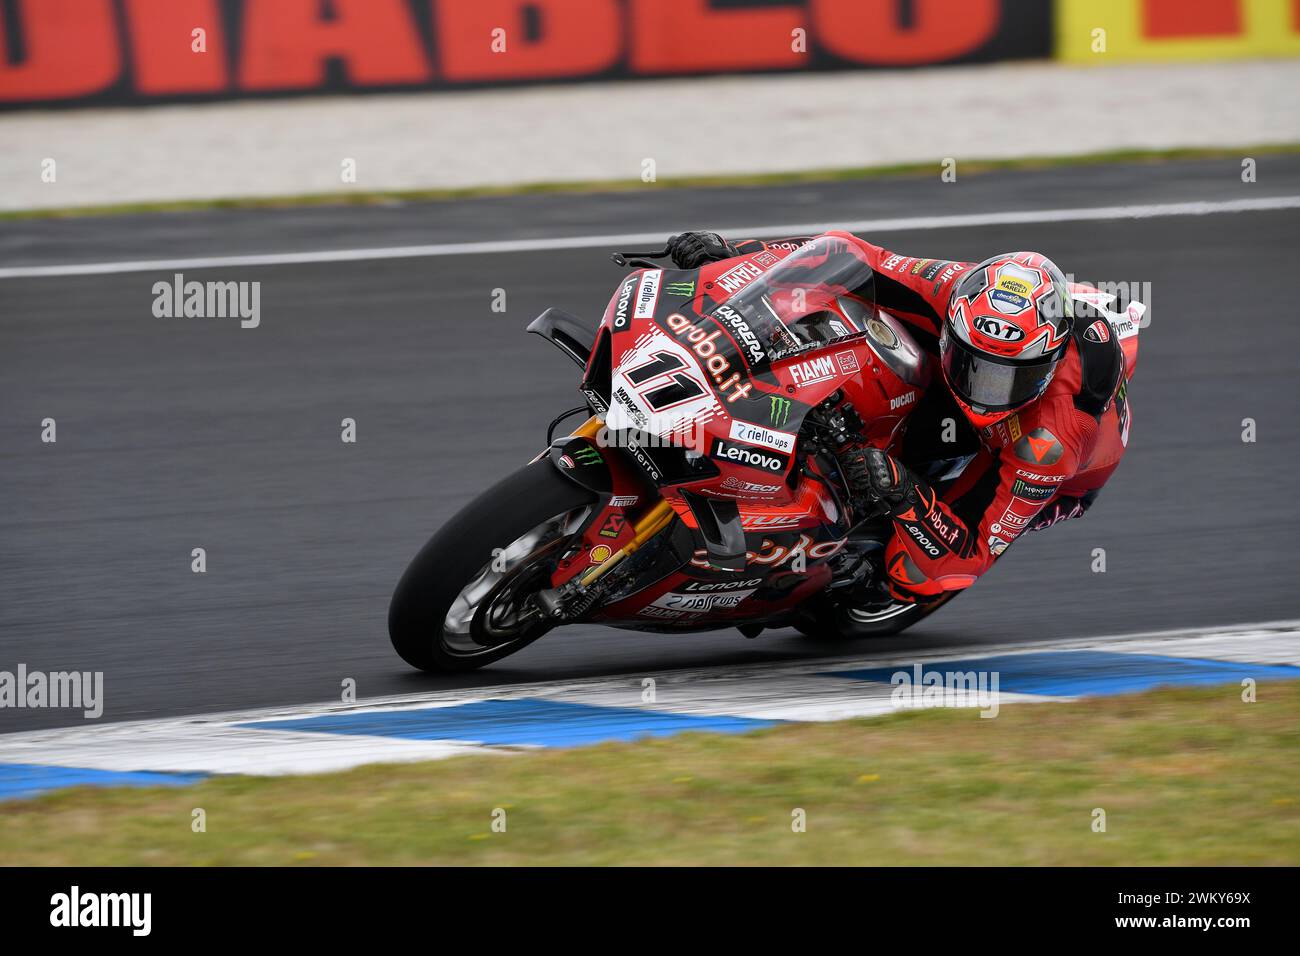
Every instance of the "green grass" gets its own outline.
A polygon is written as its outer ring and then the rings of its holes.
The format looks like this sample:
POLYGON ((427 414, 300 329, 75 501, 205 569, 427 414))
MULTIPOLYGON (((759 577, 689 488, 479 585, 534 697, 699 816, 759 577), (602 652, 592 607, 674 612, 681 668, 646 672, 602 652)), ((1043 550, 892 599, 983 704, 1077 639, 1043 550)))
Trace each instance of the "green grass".
MULTIPOLYGON (((417 202, 542 193, 605 193, 697 187, 736 187, 861 180, 895 176, 929 177, 940 174, 937 161, 879 166, 780 173, 694 176, 661 179, 654 183, 644 183, 638 179, 610 181, 550 182, 448 189, 336 192, 278 197, 257 197, 133 203, 0 212, 0 221, 223 209, 254 209, 320 206, 386 205, 417 202)), ((1182 148, 1158 150, 1125 149, 1069 156, 959 161, 959 177, 990 172, 1118 162, 1159 162, 1182 159, 1234 158, 1300 152, 1300 144, 1272 144, 1232 148, 1182 148)))
POLYGON ((974 710, 926 710, 867 720, 789 725, 743 735, 697 734, 575 749, 360 768, 349 772, 304 777, 215 779, 187 788, 68 790, 27 801, 0 802, 0 863, 45 865, 190 864, 966 864, 1203 865, 1300 864, 1300 681, 1260 685, 1258 703, 1242 703, 1239 686, 1175 689, 1062 704, 1005 705, 996 719, 981 719, 974 710), (191 832, 191 810, 206 810, 207 833, 191 832), (791 832, 793 809, 806 811, 807 832, 791 832), (506 810, 507 832, 491 832, 492 812, 506 810), (1106 833, 1092 832, 1094 807, 1106 811, 1106 833))

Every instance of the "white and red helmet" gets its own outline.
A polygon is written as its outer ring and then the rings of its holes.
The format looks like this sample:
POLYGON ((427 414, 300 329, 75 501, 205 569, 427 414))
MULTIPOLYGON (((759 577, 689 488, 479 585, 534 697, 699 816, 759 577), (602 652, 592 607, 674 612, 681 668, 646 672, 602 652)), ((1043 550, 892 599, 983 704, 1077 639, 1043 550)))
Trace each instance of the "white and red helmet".
POLYGON ((966 415, 977 428, 988 427, 1042 395, 1069 346, 1073 323, 1071 302, 1065 278, 1055 264, 1039 253, 1017 252, 991 257, 967 272, 954 291, 940 338, 940 353, 944 377, 966 415))

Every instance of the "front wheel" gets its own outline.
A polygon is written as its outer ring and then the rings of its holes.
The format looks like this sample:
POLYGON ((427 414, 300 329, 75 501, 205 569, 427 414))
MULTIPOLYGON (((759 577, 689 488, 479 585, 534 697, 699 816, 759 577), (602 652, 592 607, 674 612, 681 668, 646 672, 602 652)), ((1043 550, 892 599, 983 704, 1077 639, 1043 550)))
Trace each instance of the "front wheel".
POLYGON ((501 659, 538 639, 554 624, 531 599, 536 592, 549 588, 552 571, 595 495, 562 477, 545 457, 525 467, 482 493, 434 534, 409 565, 398 584, 390 604, 388 620, 391 642, 401 658, 416 668, 436 672, 468 671, 501 659))

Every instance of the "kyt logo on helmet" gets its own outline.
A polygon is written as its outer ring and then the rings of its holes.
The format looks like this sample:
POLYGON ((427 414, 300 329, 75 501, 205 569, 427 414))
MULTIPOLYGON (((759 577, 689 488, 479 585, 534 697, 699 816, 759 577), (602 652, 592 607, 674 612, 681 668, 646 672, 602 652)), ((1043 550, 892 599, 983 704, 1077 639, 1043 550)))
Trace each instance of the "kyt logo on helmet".
POLYGON ((1038 253, 1020 252, 991 257, 973 268, 955 288, 939 342, 944 379, 972 424, 978 428, 989 427, 1042 395, 1068 348, 1072 326, 1072 312, 1066 279, 1053 262, 1038 253))

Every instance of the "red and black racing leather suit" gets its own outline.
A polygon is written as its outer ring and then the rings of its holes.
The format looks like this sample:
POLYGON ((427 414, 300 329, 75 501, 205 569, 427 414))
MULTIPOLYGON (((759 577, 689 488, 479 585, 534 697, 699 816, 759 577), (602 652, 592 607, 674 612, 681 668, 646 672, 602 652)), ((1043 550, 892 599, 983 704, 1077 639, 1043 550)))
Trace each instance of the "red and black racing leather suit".
MULTIPOLYGON (((976 432, 966 420, 938 371, 910 416, 903 437, 887 450, 914 473, 917 504, 894 514, 896 532, 885 554, 890 586, 895 598, 924 601, 971 585, 1021 533, 1081 515, 1114 470, 1124 452, 1128 425, 1123 352, 1113 332, 1099 343, 1080 334, 1091 324, 1079 314, 1090 309, 1076 302, 1075 330, 1069 350, 1042 396, 994 426, 976 432), (920 470, 926 464, 970 456, 974 456, 954 480, 928 480, 920 470)), ((874 273, 874 297, 877 305, 906 324, 919 346, 937 361, 938 338, 955 286, 974 263, 909 257, 863 242, 874 273)), ((805 236, 773 242, 745 241, 733 246, 741 256, 768 249, 785 256, 808 240, 805 236)))

